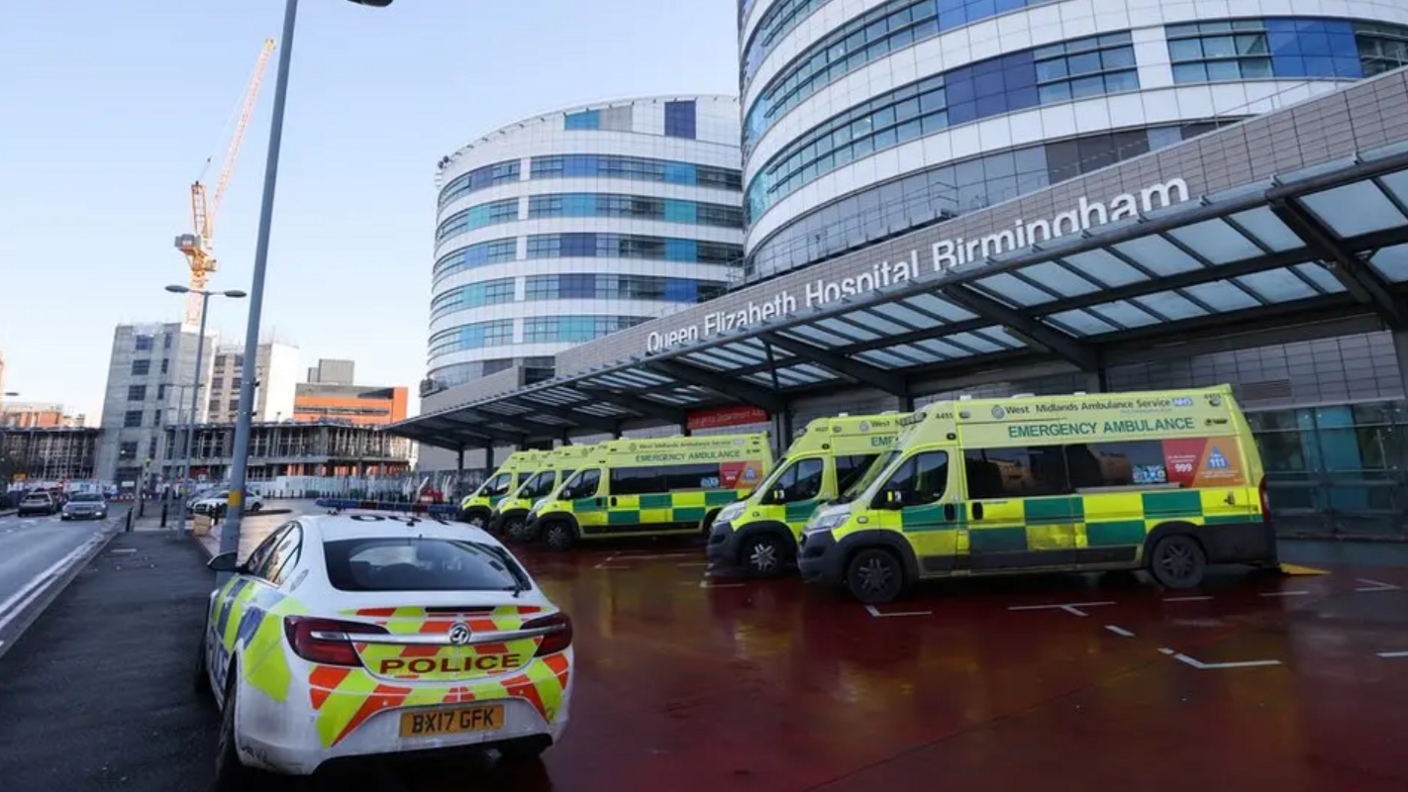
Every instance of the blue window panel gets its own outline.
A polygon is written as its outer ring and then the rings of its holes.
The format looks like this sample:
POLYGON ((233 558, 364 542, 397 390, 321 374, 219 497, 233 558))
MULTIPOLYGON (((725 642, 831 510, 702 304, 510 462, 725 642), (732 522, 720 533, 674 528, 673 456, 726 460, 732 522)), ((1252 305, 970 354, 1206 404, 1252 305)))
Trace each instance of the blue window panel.
POLYGON ((1024 7, 1028 4, 1026 0, 997 0, 996 5, 996 13, 1000 14, 1019 9, 1024 7))
POLYGON ((675 200, 666 200, 664 208, 664 218, 666 222, 697 223, 697 206, 694 202, 675 200))
POLYGON ((1334 63, 1334 76, 1344 78, 1358 79, 1364 77, 1363 64, 1358 56, 1350 58, 1336 57, 1332 59, 1334 63))
POLYGON ((968 4, 967 16, 970 21, 982 19, 996 15, 997 11, 997 5, 996 0, 971 0, 968 4))
POLYGON ((570 130, 592 130, 599 129, 600 119, 600 112, 597 110, 589 110, 576 113, 567 114, 565 118, 565 129, 570 130))
POLYGON ((985 118, 1003 114, 1008 111, 1006 94, 1000 91, 994 94, 981 94, 976 103, 975 118, 985 118))
POLYGON ((699 302, 699 282, 691 279, 667 278, 665 285, 665 300, 671 302, 677 302, 694 303, 699 302))
POLYGON ((1273 72, 1279 77, 1301 77, 1310 76, 1305 58, 1299 56, 1273 55, 1273 72))
POLYGON ((698 258, 698 244, 695 240, 679 239, 666 239, 666 245, 665 256, 666 260, 684 262, 696 262, 698 258))
POLYGON ((595 216, 597 213, 596 196, 592 194, 567 194, 562 197, 562 211, 565 216, 573 216, 580 217, 595 216))
POLYGON ((598 159, 592 155, 566 155, 563 162, 563 170, 564 176, 575 177, 593 176, 597 174, 598 159))
POLYGON ((595 257, 597 253, 597 233, 563 233, 560 238, 560 257, 595 257))
POLYGON ((1305 76, 1314 77, 1331 77, 1335 76, 1335 72, 1334 59, 1328 56, 1314 55, 1308 55, 1304 57, 1305 71, 1305 76))
POLYGON ((974 82, 974 76, 972 68, 963 68, 950 73, 945 78, 945 83, 947 94, 947 100, 950 105, 973 101, 976 97, 974 82))
POLYGON ((693 139, 696 137, 696 104, 693 100, 683 101, 667 102, 665 106, 665 135, 669 136, 693 139))
POLYGON ((1335 57, 1358 58, 1358 46, 1350 23, 1327 23, 1330 29, 1329 36, 1330 54, 1335 57))
POLYGON ((664 172, 665 181, 669 183, 693 185, 697 183, 697 168, 692 164, 671 162, 666 164, 664 172))

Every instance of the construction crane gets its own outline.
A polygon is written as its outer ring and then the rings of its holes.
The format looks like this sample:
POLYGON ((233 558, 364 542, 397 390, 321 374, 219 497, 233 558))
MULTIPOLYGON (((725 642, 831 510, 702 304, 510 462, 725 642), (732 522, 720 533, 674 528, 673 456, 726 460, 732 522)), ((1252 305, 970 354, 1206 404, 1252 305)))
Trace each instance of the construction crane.
POLYGON ((199 326, 203 301, 197 292, 205 289, 209 274, 218 268, 212 249, 215 224, 247 126, 255 106, 262 79, 270 56, 276 46, 274 39, 266 39, 258 57, 255 68, 240 105, 234 131, 211 199, 208 203, 206 185, 198 178, 190 187, 193 224, 193 232, 176 236, 175 245, 186 257, 190 271, 190 281, 184 323, 189 326, 199 326))

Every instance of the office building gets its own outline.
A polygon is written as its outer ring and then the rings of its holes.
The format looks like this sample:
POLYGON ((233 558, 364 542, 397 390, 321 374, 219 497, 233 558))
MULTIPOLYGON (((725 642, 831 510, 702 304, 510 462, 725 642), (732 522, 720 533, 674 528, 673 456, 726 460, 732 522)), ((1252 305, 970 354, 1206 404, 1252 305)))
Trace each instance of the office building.
POLYGON ((315 384, 338 385, 352 385, 355 380, 355 362, 351 360, 331 359, 320 359, 317 366, 308 368, 306 382, 315 384))
POLYGON ((297 387, 293 419, 300 422, 343 421, 365 426, 387 425, 407 418, 408 389, 403 387, 361 386, 345 384, 301 383, 297 387))
MULTIPOLYGON (((254 395, 254 408, 252 420, 256 422, 274 422, 291 418, 294 412, 294 404, 300 369, 299 351, 297 347, 271 342, 259 344, 256 363, 257 385, 254 395)), ((213 365, 207 420, 212 423, 234 423, 238 414, 238 405, 244 362, 243 348, 236 346, 218 348, 213 365)))
POLYGON ((86 415, 69 413, 61 403, 12 402, 0 402, 0 427, 22 428, 84 427, 86 420, 86 415))
MULTIPOLYGON (((111 483, 138 482, 150 462, 154 471, 175 450, 162 443, 164 425, 188 422, 199 333, 176 323, 118 325, 114 334, 101 421, 102 432, 96 465, 98 477, 111 483)), ((204 343, 202 391, 196 402, 196 421, 205 422, 217 334, 208 331, 204 343)))
POLYGON ((95 464, 99 445, 100 431, 97 427, 65 426, 24 428, 4 426, 0 428, 0 495, 12 483, 34 484, 89 480, 95 478, 95 464))
POLYGON ((718 96, 684 96, 626 100, 548 113, 502 127, 460 149, 440 162, 427 379, 421 395, 455 387, 520 365, 539 378, 551 375, 553 356, 562 350, 721 294, 736 275, 742 252, 741 184, 736 100, 718 96))

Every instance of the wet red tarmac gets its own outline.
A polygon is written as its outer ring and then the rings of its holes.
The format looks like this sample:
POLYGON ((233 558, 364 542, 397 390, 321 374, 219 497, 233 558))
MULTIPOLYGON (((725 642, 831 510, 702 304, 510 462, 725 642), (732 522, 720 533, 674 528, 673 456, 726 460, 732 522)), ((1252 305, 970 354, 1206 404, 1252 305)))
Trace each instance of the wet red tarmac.
POLYGON ((900 790, 1040 788, 1044 791, 1113 788, 1168 792, 1270 789, 1280 792, 1408 790, 1408 657, 1380 656, 1408 650, 1408 568, 1332 566, 1330 575, 1288 577, 1232 570, 1213 576, 1199 592, 1164 592, 1133 575, 1080 575, 958 581, 921 587, 910 599, 874 611, 798 580, 705 579, 698 546, 642 543, 559 555, 527 548, 519 554, 552 597, 575 618, 578 673, 571 727, 538 769, 428 778, 415 789, 595 790, 900 790))

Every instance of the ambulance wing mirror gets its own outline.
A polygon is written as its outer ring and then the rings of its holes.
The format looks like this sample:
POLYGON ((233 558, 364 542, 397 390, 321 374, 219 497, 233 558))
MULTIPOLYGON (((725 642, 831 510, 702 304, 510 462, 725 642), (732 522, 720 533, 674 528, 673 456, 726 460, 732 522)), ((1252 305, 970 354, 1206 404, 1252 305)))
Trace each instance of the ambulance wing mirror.
POLYGON ((218 573, 233 573, 239 570, 239 566, 236 553, 232 551, 218 554, 211 558, 206 566, 211 570, 218 573))

